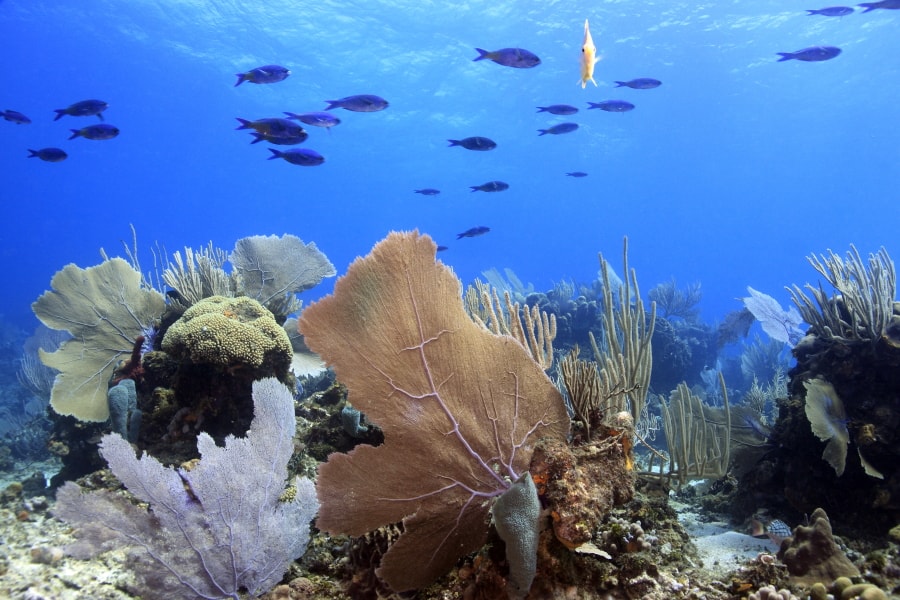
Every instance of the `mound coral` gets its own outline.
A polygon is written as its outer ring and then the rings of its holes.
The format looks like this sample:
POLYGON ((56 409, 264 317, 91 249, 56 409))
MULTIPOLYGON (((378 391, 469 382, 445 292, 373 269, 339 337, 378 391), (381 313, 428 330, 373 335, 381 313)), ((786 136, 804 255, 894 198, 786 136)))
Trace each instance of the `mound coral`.
POLYGON ((267 375, 273 375, 283 380, 291 363, 293 352, 288 336, 275 320, 272 314, 257 301, 247 297, 228 298, 220 296, 215 296, 199 301, 186 311, 167 331, 162 341, 162 349, 177 359, 198 364, 207 364, 231 370, 245 368, 267 375))

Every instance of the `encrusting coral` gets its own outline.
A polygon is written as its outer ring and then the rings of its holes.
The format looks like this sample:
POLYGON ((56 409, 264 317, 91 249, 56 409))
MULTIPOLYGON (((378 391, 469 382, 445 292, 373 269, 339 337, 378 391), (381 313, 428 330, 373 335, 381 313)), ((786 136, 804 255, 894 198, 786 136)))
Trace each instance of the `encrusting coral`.
POLYGON ((794 583, 812 584, 817 582, 832 581, 840 577, 859 577, 859 570, 840 549, 833 538, 831 524, 824 510, 817 508, 810 516, 810 524, 806 526, 801 525, 794 529, 793 536, 784 540, 777 556, 784 562, 794 583))

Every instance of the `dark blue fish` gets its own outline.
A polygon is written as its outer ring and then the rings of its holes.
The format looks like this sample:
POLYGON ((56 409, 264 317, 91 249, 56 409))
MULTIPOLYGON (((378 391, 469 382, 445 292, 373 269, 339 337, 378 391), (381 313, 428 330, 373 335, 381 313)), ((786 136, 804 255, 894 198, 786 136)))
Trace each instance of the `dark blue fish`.
POLYGON ((650 78, 638 78, 628 81, 615 81, 617 87, 629 87, 629 88, 642 90, 647 89, 652 89, 660 86, 662 82, 656 79, 650 78))
POLYGON ((277 118, 264 118, 253 121, 237 118, 241 125, 235 129, 240 130, 252 129, 268 138, 294 138, 301 137, 305 140, 308 135, 304 129, 296 123, 287 119, 277 118))
POLYGON ((544 107, 537 107, 539 112, 547 112, 551 114, 558 115, 569 115, 577 113, 579 109, 573 106, 561 104, 557 105, 552 105, 544 107))
POLYGON ((474 237, 485 234, 490 231, 490 228, 485 226, 477 226, 469 229, 463 232, 458 234, 456 239, 460 239, 466 237, 474 237))
POLYGON ((487 59, 504 66, 516 68, 533 68, 541 63, 540 59, 534 54, 526 49, 518 48, 505 48, 494 51, 488 51, 477 47, 476 50, 480 54, 472 61, 478 61, 487 59))
POLYGON ((858 4, 858 6, 865 8, 864 13, 877 9, 900 9, 900 0, 881 0, 877 2, 871 2, 858 4))
POLYGON ((276 83, 284 80, 291 74, 290 70, 284 67, 277 65, 266 65, 248 71, 243 73, 236 73, 238 79, 234 86, 237 87, 246 81, 257 84, 263 84, 276 83))
POLYGON ((627 112, 634 109, 635 105, 629 102, 622 100, 606 100, 597 103, 589 102, 589 109, 593 109, 597 108, 609 112, 627 112))
POLYGON ((0 115, 6 120, 12 122, 16 124, 29 124, 32 122, 30 118, 20 112, 12 110, 6 110, 4 111, 0 111, 0 115))
POLYGON ((440 194, 440 190, 435 189, 431 188, 420 189, 414 190, 414 193, 420 194, 428 196, 432 196, 440 194))
POLYGON ((36 157, 47 162, 61 162, 67 158, 67 154, 62 149, 51 147, 38 150, 28 150, 29 154, 28 158, 36 157))
POLYGON ((72 129, 72 134, 68 139, 70 140, 78 137, 82 137, 93 140, 106 140, 114 138, 120 133, 119 129, 112 125, 103 123, 88 126, 78 130, 72 129))
POLYGON ((89 116, 96 115, 101 120, 103 120, 102 112, 108 108, 108 104, 104 101, 92 99, 77 102, 63 109, 55 109, 56 115, 54 121, 66 115, 73 116, 89 116))
POLYGON ((850 7, 836 6, 819 9, 807 9, 808 15, 819 15, 831 17, 840 17, 848 15, 854 12, 854 9, 850 7))
POLYGON ((491 192, 496 192, 503 191, 509 188, 509 186, 507 183, 500 181, 492 181, 476 186, 470 186, 472 192, 478 191, 491 192))
POLYGON ((497 144, 489 138, 477 136, 475 136, 457 140, 449 139, 448 142, 450 142, 449 147, 456 146, 460 146, 468 150, 483 151, 488 151, 496 148, 497 144))
POLYGON ((340 119, 330 113, 324 112, 313 112, 299 113, 285 112, 289 119, 298 120, 305 124, 313 126, 327 128, 329 129, 341 123, 340 119))
POLYGON ((304 131, 302 135, 294 136, 280 137, 254 131, 249 133, 255 138, 250 144, 255 144, 259 142, 266 142, 278 145, 296 145, 302 143, 308 138, 308 134, 304 131))
POLYGON ((580 178, 588 176, 588 173, 577 171, 573 172, 569 172, 565 175, 576 178, 580 178))
POLYGON ((816 62, 829 60, 835 58, 841 53, 841 49, 833 46, 814 46, 799 50, 799 51, 786 53, 778 52, 781 57, 777 62, 787 61, 792 59, 807 62, 816 62))
POLYGON ((285 151, 281 151, 273 148, 268 149, 274 154, 268 158, 271 160, 281 158, 292 164, 302 166, 317 166, 322 164, 325 160, 323 156, 313 150, 307 149, 293 149, 285 151))
POLYGON ((557 124, 547 129, 539 129, 539 136, 550 134, 554 135, 572 132, 578 129, 578 124, 569 122, 557 124))
POLYGON ((448 250, 448 247, 444 245, 438 245, 436 248, 436 252, 442 252, 448 250))
POLYGON ((375 112, 383 110, 389 106, 388 102, 384 99, 376 95, 363 94, 350 96, 337 100, 325 100, 329 104, 325 110, 330 110, 336 108, 343 108, 350 111, 357 112, 375 112))

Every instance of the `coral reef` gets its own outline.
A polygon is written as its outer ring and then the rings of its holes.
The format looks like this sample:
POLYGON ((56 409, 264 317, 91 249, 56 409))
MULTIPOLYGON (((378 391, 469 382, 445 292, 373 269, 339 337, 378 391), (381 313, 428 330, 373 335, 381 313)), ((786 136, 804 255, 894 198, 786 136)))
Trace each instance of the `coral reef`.
POLYGON ((840 577, 856 577, 860 574, 858 569, 840 549, 834 539, 830 522, 824 510, 817 508, 810 516, 810 524, 796 527, 793 532, 793 536, 784 540, 777 556, 786 564, 792 580, 797 583, 811 584, 824 581, 832 581, 840 577))

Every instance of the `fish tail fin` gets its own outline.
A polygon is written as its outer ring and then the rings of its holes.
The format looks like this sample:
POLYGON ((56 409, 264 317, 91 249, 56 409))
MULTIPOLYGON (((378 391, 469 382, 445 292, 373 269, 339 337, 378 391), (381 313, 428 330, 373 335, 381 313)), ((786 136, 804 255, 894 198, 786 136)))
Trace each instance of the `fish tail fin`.
POLYGON ((75 129, 71 129, 72 135, 67 139, 71 140, 81 136, 81 130, 75 129))
POLYGON ((28 158, 37 157, 39 156, 39 152, 34 150, 28 149, 29 154, 28 158))
POLYGON ((271 160, 282 157, 282 152, 274 148, 268 148, 273 154, 267 160, 271 160))
POLYGON ((809 17, 809 15, 814 15, 819 14, 819 10, 817 9, 806 9, 809 17))
POLYGON ((54 119, 54 121, 58 120, 64 116, 66 114, 65 109, 55 109, 56 115, 54 119))
POLYGON ((792 53, 786 53, 780 52, 776 54, 778 54, 781 58, 776 62, 781 62, 785 61, 790 60, 794 58, 792 53))
POLYGON ((875 9, 877 3, 862 3, 857 5, 860 7, 864 7, 862 8, 866 9, 861 12, 864 13, 871 11, 875 9))
POLYGON ((548 133, 549 130, 545 129, 538 129, 539 133, 539 136, 542 136, 548 133))
POLYGON ((299 115, 295 113, 286 111, 282 111, 284 112, 282 113, 286 115, 288 119, 299 119, 299 115))
POLYGON ((626 82, 619 81, 615 81, 613 82, 617 85, 614 87, 624 87, 627 85, 626 82))
POLYGON ((447 141, 449 142, 448 147, 459 146, 461 145, 461 141, 459 140, 448 139, 447 141))
POLYGON ((240 126, 236 128, 237 130, 246 129, 252 128, 249 121, 245 119, 239 118, 235 118, 240 122, 240 126))
POLYGON ((97 116, 100 121, 104 121, 104 117, 103 117, 102 113, 97 113, 97 116))
POLYGON ((491 58, 490 57, 491 51, 489 51, 479 48, 475 48, 475 49, 479 54, 479 56, 472 60, 474 61, 478 61, 491 58))
POLYGON ((471 190, 471 192, 475 192, 480 190, 480 186, 470 186, 471 190))
POLYGON ((242 84, 243 82, 248 80, 248 79, 245 73, 239 73, 235 74, 238 79, 237 80, 234 87, 236 87, 242 84))
POLYGON ((764 525, 759 520, 755 518, 751 520, 751 537, 757 537, 766 536, 766 530, 764 525))
POLYGON ((328 105, 325 109, 326 110, 330 110, 334 108, 340 107, 340 101, 332 100, 327 100, 325 101, 329 104, 328 105))

